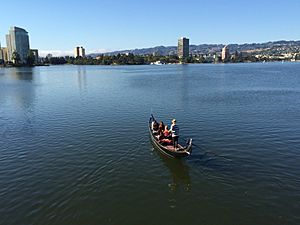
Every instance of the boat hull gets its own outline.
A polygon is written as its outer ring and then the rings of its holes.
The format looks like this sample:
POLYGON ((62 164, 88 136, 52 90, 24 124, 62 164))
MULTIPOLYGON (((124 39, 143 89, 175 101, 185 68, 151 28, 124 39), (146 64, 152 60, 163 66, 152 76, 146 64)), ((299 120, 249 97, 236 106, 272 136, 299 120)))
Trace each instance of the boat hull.
POLYGON ((151 123, 156 120, 155 119, 152 115, 149 120, 149 133, 151 141, 154 147, 160 151, 160 152, 169 157, 176 158, 181 158, 186 157, 190 155, 192 151, 192 139, 188 139, 187 141, 187 145, 183 147, 181 147, 177 150, 171 150, 166 146, 165 146, 160 143, 159 142, 153 133, 151 127, 151 123))

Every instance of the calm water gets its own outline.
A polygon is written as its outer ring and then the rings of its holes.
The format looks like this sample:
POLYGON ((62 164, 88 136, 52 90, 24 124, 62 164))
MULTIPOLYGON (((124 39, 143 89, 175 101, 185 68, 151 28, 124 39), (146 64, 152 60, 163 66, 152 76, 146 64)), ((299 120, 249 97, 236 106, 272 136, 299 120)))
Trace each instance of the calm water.
POLYGON ((0 68, 0 225, 62 224, 66 225, 95 224, 139 225, 198 224, 261 224, 265 225, 300 224, 300 63, 268 63, 262 64, 204 65, 136 66, 57 66, 33 68, 0 68), (147 123, 151 111, 160 119, 169 122, 175 116, 181 129, 181 136, 193 138, 196 145, 190 158, 182 160, 168 159, 152 148, 147 131, 147 123))

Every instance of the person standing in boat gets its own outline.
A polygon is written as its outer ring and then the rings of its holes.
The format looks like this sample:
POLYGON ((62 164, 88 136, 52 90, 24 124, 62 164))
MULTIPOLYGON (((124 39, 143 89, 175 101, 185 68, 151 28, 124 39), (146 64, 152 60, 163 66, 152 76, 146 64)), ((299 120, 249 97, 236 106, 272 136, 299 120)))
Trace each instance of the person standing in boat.
POLYGON ((172 133, 173 146, 175 150, 176 150, 178 146, 179 132, 179 128, 177 124, 176 123, 176 119, 174 119, 173 118, 172 123, 170 130, 172 133))

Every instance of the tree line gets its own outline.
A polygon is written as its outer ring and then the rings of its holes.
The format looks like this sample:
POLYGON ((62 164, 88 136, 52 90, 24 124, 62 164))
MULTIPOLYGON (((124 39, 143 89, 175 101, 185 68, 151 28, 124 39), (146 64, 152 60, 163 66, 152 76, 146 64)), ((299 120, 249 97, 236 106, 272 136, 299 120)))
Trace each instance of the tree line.
POLYGON ((131 53, 127 54, 107 55, 100 55, 95 58, 87 57, 73 57, 69 56, 61 57, 57 57, 45 58, 42 63, 49 64, 64 64, 85 65, 140 65, 149 64, 153 62, 159 61, 162 63, 178 63, 180 59, 176 56, 161 56, 145 55, 147 56, 139 55, 135 55, 131 53))
POLYGON ((184 58, 180 58, 176 55, 169 55, 165 56, 159 55, 135 55, 131 53, 127 54, 107 55, 100 55, 95 58, 89 57, 77 57, 77 58, 69 56, 61 57, 53 57, 44 59, 43 63, 48 64, 52 64, 57 65, 62 64, 85 65, 145 65, 150 64, 156 62, 163 64, 190 63, 231 63, 252 62, 267 61, 271 61, 264 58, 260 59, 256 58, 254 55, 241 53, 236 53, 232 55, 226 60, 222 60, 220 56, 210 57, 205 57, 202 55, 197 55, 191 56, 184 58))

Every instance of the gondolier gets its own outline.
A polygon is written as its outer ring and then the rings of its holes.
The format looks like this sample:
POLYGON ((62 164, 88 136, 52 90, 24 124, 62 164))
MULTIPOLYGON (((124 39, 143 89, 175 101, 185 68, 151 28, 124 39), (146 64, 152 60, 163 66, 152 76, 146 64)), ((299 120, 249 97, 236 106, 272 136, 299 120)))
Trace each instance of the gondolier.
POLYGON ((177 124, 176 123, 176 119, 173 119, 172 122, 171 129, 170 129, 172 133, 173 146, 175 150, 176 150, 178 146, 179 132, 179 128, 177 124))

